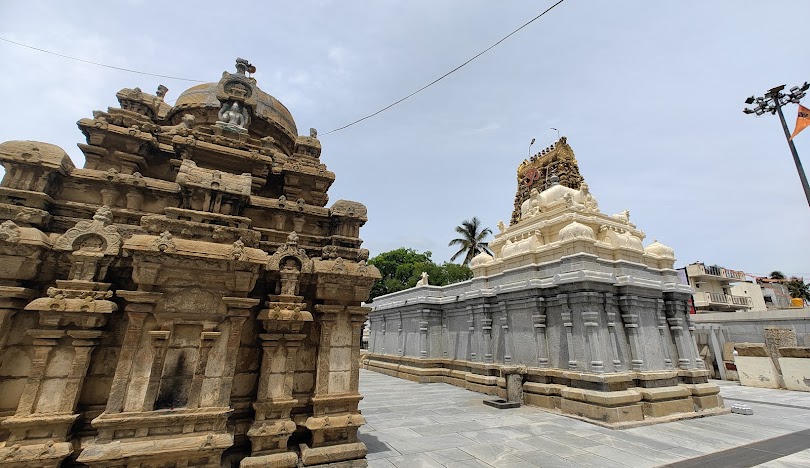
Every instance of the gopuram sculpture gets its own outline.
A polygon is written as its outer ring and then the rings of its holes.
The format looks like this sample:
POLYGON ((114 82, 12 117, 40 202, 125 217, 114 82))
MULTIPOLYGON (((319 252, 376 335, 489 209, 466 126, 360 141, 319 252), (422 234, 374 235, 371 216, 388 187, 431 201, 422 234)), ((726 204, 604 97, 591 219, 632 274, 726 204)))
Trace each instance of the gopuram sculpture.
POLYGON ((369 251, 362 249, 358 231, 368 219, 364 205, 342 199, 327 207, 327 191, 336 176, 320 161, 321 145, 315 134, 299 136, 291 113, 244 72, 253 68, 242 59, 235 73, 224 72, 219 82, 197 85, 180 94, 173 107, 164 102, 165 86, 152 96, 136 88, 117 92, 120 105, 77 122, 87 141, 78 145, 86 158, 85 168, 77 168, 61 148, 43 142, 13 141, 0 144, 0 160, 6 171, 0 187, 0 467, 228 467, 365 466, 366 447, 356 436, 364 421, 358 410, 359 344, 368 309, 361 306, 380 272, 365 263, 369 251))
POLYGON ((363 356, 364 368, 420 382, 445 382, 508 400, 537 406, 614 428, 724 412, 718 385, 708 382, 708 373, 697 349, 686 304, 692 290, 678 280, 673 249, 656 241, 644 247, 645 234, 630 222, 628 210, 613 216, 600 212, 598 202, 582 179, 572 152, 564 138, 519 168, 515 213, 510 227, 499 221, 499 232, 489 245, 495 256, 483 252, 472 259, 473 280, 446 286, 417 287, 373 299, 370 317, 369 354, 363 356), (553 170, 528 172, 533 163, 544 164, 555 160, 566 161, 569 179, 577 186, 564 185, 553 170))

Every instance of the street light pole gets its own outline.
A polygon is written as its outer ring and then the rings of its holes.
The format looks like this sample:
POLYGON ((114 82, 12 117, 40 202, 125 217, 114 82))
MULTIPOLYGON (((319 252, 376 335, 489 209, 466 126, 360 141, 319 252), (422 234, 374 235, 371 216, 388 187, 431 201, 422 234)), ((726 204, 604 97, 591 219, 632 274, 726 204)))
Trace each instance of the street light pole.
POLYGON ((764 98, 751 96, 745 102, 749 104, 757 103, 754 109, 745 108, 743 112, 747 114, 755 114, 759 116, 767 112, 774 114, 778 114, 801 181, 808 204, 810 207, 810 188, 806 175, 794 144, 791 139, 791 135, 783 114, 781 107, 790 102, 798 104, 801 98, 805 96, 808 89, 810 89, 810 84, 806 82, 800 87, 792 87, 787 94, 783 93, 784 85, 773 88, 766 93, 764 98))

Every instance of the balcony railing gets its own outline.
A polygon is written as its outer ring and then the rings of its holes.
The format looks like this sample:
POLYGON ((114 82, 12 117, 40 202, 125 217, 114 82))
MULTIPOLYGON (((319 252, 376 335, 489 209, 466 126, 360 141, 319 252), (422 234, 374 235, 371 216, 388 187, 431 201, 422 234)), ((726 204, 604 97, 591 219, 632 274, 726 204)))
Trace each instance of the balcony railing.
POLYGON ((741 271, 732 270, 723 268, 718 266, 712 266, 698 265, 701 274, 714 276, 740 281, 745 281, 745 274, 741 271))
POLYGON ((752 300, 750 297, 744 296, 729 295, 721 293, 705 292, 702 298, 698 294, 696 297, 696 305, 699 306, 726 306, 734 308, 735 307, 752 307, 752 300))

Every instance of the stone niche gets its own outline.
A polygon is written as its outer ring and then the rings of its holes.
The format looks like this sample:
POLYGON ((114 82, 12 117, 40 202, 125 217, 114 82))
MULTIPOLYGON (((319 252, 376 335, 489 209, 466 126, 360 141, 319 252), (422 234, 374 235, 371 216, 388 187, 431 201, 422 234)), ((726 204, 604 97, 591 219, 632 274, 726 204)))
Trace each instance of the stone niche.
POLYGON ((708 373, 698 353, 687 306, 692 289, 678 280, 673 249, 656 241, 644 247, 645 234, 630 222, 628 210, 609 216, 600 211, 596 199, 580 175, 571 149, 564 139, 519 166, 515 213, 512 224, 498 223, 499 232, 490 244, 494 257, 482 252, 472 260, 473 280, 443 287, 424 285, 377 298, 371 303, 369 353, 363 357, 364 368, 420 382, 445 382, 587 420, 604 426, 619 427, 725 412, 718 386, 708 382, 708 373), (558 168, 566 170, 567 185, 553 172, 558 168), (515 386, 522 383, 522 395, 515 386))
POLYGON ((300 137, 291 114, 279 101, 258 88, 246 60, 238 59, 236 73, 224 72, 219 82, 197 85, 180 94, 173 107, 164 102, 165 86, 153 96, 137 88, 118 91, 119 105, 77 122, 87 141, 78 145, 86 158, 85 168, 76 168, 62 149, 46 143, 16 140, 0 144, 0 160, 6 172, 0 187, 0 465, 20 467, 108 467, 365 466, 366 447, 356 436, 364 421, 358 410, 359 344, 368 309, 361 306, 380 272, 366 264, 368 251, 360 247, 359 229, 367 220, 365 206, 341 199, 328 208, 327 191, 336 176, 320 161, 321 147, 315 129, 300 137))

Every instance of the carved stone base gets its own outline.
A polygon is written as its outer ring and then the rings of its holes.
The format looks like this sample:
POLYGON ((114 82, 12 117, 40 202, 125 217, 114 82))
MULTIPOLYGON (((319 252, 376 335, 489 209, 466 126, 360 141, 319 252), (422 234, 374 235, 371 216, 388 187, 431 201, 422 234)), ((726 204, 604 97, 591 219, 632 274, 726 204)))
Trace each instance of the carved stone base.
MULTIPOLYGON (((601 373, 580 372, 551 368, 527 367, 520 402, 608 427, 619 428, 725 413, 718 386, 707 381, 708 370, 674 370, 641 372, 601 373)), ((425 359, 374 354, 364 357, 363 364, 366 369, 405 379, 422 382, 440 382, 452 384, 477 392, 505 397, 507 384, 504 374, 509 375, 510 366, 445 359, 425 359)))
POLYGON ((313 448, 311 448, 306 444, 300 444, 301 460, 304 466, 316 466, 365 467, 367 464, 364 458, 367 453, 367 448, 365 444, 361 442, 313 448), (332 465, 336 462, 358 462, 362 464, 332 465))
POLYGON ((298 462, 298 456, 293 452, 285 452, 276 454, 247 457, 240 461, 240 468, 267 468, 293 468, 297 466, 298 462))

